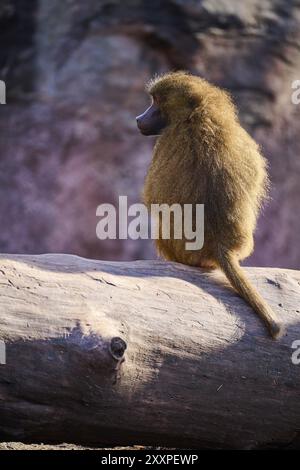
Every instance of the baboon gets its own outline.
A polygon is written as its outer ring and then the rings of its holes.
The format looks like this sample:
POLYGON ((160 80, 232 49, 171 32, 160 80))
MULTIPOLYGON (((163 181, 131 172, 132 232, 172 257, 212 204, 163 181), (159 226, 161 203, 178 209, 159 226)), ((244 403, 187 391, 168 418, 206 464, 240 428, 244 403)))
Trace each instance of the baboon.
POLYGON ((222 270, 236 291, 247 301, 263 320, 274 338, 282 333, 281 326, 272 310, 248 280, 238 262, 251 254, 254 245, 253 235, 259 210, 267 195, 268 179, 265 159, 260 152, 258 145, 240 125, 234 105, 229 94, 223 90, 203 79, 185 72, 171 72, 151 80, 147 86, 147 90, 152 98, 152 104, 145 112, 136 118, 139 130, 144 135, 159 135, 155 145, 153 156, 145 181, 143 196, 145 204, 150 208, 151 204, 204 204, 204 245, 200 251, 185 250, 185 239, 163 239, 160 235, 156 242, 159 254, 167 260, 179 262, 188 265, 206 268, 218 268, 222 270))

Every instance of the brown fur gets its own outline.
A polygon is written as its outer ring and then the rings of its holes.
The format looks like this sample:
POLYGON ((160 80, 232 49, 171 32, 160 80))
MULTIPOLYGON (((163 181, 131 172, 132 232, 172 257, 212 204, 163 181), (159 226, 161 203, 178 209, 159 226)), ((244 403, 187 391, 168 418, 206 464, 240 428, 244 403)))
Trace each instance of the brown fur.
POLYGON ((153 158, 146 178, 144 190, 144 200, 148 207, 153 203, 160 204, 204 204, 205 218, 204 247, 198 251, 185 251, 185 240, 159 238, 156 242, 158 251, 165 259, 193 266, 220 268, 240 295, 247 301, 266 323, 273 337, 278 336, 281 330, 274 313, 247 279, 238 262, 250 255, 253 249, 253 235, 259 210, 266 195, 268 180, 265 160, 255 142, 239 123, 234 106, 229 95, 224 91, 202 79, 183 72, 167 74, 152 80, 148 86, 148 91, 159 104, 160 109, 167 121, 167 125, 155 145, 153 158))

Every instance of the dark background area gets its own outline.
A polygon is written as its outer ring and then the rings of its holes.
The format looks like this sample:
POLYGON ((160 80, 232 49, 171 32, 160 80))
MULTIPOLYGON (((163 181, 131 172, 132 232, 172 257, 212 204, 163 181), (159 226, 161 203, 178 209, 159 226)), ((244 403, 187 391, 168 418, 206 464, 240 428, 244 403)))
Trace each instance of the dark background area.
POLYGON ((128 260, 155 257, 151 241, 101 241, 96 238, 96 206, 109 202, 117 204, 119 195, 128 195, 130 202, 139 202, 143 181, 155 139, 142 137, 136 130, 135 116, 143 111, 149 100, 144 91, 144 84, 154 73, 184 68, 228 89, 233 95, 242 123, 260 144, 269 162, 272 185, 271 199, 259 220, 255 252, 245 264, 300 268, 299 232, 300 164, 299 106, 291 103, 292 82, 300 77, 300 2, 296 0, 205 0, 201 1, 91 0, 0 0, 0 77, 7 85, 7 105, 0 106, 0 252, 21 253, 65 252, 93 258, 128 260))

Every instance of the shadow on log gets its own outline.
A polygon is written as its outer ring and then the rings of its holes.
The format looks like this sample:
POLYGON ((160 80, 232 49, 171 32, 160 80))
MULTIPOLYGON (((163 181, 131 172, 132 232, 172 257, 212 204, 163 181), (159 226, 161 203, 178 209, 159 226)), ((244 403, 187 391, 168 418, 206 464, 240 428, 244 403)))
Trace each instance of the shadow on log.
POLYGON ((68 255, 14 256, 2 254, 0 262, 0 339, 6 343, 6 364, 0 365, 0 439, 27 442, 70 442, 87 445, 125 445, 136 444, 202 448, 235 448, 299 447, 300 411, 300 366, 293 363, 292 343, 300 338, 300 272, 290 270, 259 268, 247 268, 251 280, 278 314, 287 329, 285 334, 278 342, 271 339, 255 313, 229 286, 221 273, 211 273, 177 264, 157 261, 143 261, 123 263, 94 261, 68 255))

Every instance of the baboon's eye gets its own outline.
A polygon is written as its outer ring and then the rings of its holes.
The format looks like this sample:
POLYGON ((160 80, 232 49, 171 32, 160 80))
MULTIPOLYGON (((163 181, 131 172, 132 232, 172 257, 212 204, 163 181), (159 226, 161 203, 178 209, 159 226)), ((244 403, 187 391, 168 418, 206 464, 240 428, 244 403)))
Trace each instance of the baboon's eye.
POLYGON ((157 105, 159 105, 158 99, 156 95, 152 95, 152 102, 157 105))

